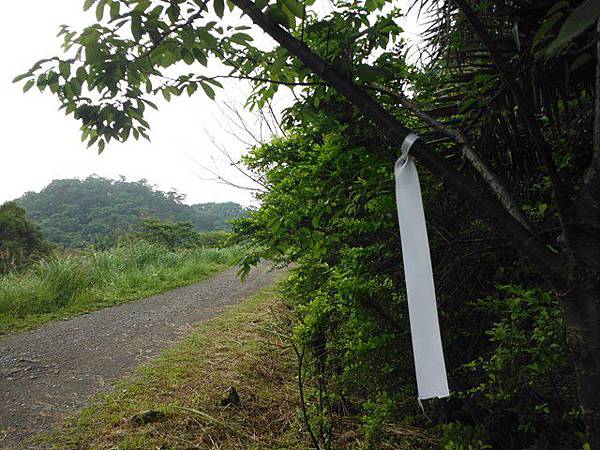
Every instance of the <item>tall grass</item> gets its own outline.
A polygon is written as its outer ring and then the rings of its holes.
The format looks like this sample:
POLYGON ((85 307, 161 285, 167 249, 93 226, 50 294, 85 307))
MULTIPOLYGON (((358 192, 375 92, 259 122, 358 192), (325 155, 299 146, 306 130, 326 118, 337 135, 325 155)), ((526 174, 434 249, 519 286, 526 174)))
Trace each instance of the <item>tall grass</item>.
POLYGON ((38 262, 25 272, 0 276, 0 333, 25 328, 55 319, 93 310, 158 293, 202 279, 223 268, 234 264, 241 254, 239 248, 209 249, 200 248, 181 251, 170 251, 159 245, 141 241, 123 245, 104 251, 89 251, 76 255, 53 256, 38 262))

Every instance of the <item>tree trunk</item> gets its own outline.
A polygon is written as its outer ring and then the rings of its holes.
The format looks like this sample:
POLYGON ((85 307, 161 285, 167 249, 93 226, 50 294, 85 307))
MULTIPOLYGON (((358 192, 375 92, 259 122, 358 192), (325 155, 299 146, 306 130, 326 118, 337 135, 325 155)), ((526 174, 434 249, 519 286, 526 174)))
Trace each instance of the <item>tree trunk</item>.
POLYGON ((577 387, 589 442, 592 450, 600 450, 600 287, 596 276, 595 284, 591 279, 591 282, 575 288, 561 298, 561 304, 568 331, 568 341, 573 353, 573 362, 575 367, 577 387))
POLYGON ((572 351, 580 403, 583 409, 583 416, 590 445, 592 450, 600 450, 600 228, 596 226, 583 226, 579 224, 573 228, 574 232, 571 241, 571 249, 575 268, 568 270, 572 275, 569 280, 570 288, 565 290, 563 285, 562 290, 558 282, 556 286, 558 291, 564 293, 560 298, 564 318, 567 325, 568 343, 572 351))

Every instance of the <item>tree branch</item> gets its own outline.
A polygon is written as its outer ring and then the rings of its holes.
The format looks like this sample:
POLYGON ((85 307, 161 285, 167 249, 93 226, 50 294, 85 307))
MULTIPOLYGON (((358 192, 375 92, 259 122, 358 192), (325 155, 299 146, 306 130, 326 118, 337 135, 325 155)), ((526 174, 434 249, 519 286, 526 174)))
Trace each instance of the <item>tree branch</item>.
MULTIPOLYGON (((516 220, 495 200, 483 193, 472 181, 461 174, 446 161, 440 157, 422 140, 417 140, 412 149, 413 156, 449 187, 481 211, 495 228, 510 239, 523 254, 533 260, 541 270, 548 274, 562 277, 562 258, 551 252, 539 238, 531 233, 516 220)), ((274 39, 292 55, 300 59, 303 63, 357 107, 364 114, 388 133, 394 144, 400 147, 406 136, 413 131, 404 126, 378 103, 330 64, 314 53, 310 48, 272 21, 250 0, 232 0, 232 2, 251 18, 253 22, 274 39)))
POLYGON ((379 83, 372 83, 373 87, 397 100, 403 106, 433 128, 456 142, 465 157, 486 182, 507 211, 527 229, 532 232, 533 227, 529 220, 525 215, 519 204, 504 184, 492 170, 477 154, 471 147, 467 138, 461 130, 448 128, 431 117, 418 106, 401 93, 394 92, 379 83))
MULTIPOLYGON (((592 159, 583 182, 587 184, 592 182, 592 178, 600 178, 600 38, 598 38, 596 44, 596 72, 595 87, 594 110, 592 158, 592 159)), ((600 37, 600 19, 598 19, 596 31, 600 37)))

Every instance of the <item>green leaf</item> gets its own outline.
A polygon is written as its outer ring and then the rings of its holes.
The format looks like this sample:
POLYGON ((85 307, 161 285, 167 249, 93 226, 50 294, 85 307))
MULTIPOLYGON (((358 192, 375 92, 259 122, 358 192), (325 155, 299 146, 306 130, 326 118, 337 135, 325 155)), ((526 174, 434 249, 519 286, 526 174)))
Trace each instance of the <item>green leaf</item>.
POLYGON ((24 73, 17 76, 12 80, 12 83, 16 83, 24 79, 32 76, 33 75, 29 72, 25 73, 24 73))
POLYGON ((214 8, 215 12, 219 18, 222 18, 224 13, 224 0, 214 0, 214 8))
POLYGON ((248 42, 252 41, 253 39, 251 36, 245 33, 234 33, 230 38, 230 40, 236 43, 243 45, 248 45, 248 42))
POLYGON ((85 0, 84 3, 83 7, 84 11, 86 11, 90 9, 97 0, 85 0))
POLYGON ((113 1, 110 5, 110 14, 111 20, 115 20, 119 18, 120 16, 120 2, 118 1, 113 1))
POLYGON ((220 88, 223 88, 223 85, 218 81, 214 79, 206 79, 206 83, 207 82, 211 84, 220 88))
POLYGON ((28 91, 34 86, 35 82, 35 80, 31 79, 27 81, 23 87, 23 91, 24 93, 28 91))
POLYGON ((282 4, 280 8, 284 15, 285 15, 287 24, 282 24, 287 28, 293 28, 295 25, 296 17, 294 13, 288 8, 286 4, 282 4))
POLYGON ((192 83, 187 85, 186 89, 188 96, 191 96, 197 89, 197 85, 196 83, 192 83))
POLYGON ((589 53, 586 53, 579 55, 571 65, 569 70, 572 72, 576 70, 585 64, 592 59, 592 55, 589 53))
POLYGON ((295 0, 282 0, 283 4, 298 18, 302 18, 303 14, 303 6, 299 1, 295 0))
POLYGON ((137 0, 137 4, 135 8, 135 11, 140 12, 145 12, 152 4, 151 0, 137 0))
POLYGON ((142 19, 140 14, 138 13, 132 13, 131 18, 131 31, 133 36, 135 40, 140 40, 142 36, 142 19))
POLYGON ((96 7, 96 17, 98 22, 100 22, 102 20, 104 13, 104 9, 106 4, 106 0, 100 0, 96 7))
POLYGON ((213 100, 215 99, 215 92, 213 88, 208 84, 204 82, 200 82, 202 88, 208 97, 213 100))
POLYGON ((62 60, 59 64, 59 72, 61 76, 65 79, 69 78, 71 68, 70 63, 63 61, 62 60))
POLYGON ((285 6, 273 5, 269 5, 266 12, 267 16, 276 23, 286 28, 290 28, 290 23, 288 14, 283 10, 287 10, 291 15, 291 12, 285 6))
POLYGON ((600 15, 600 1, 596 0, 587 0, 572 12, 563 24, 557 37, 546 49, 545 53, 549 56, 555 53, 559 50, 566 44, 572 40, 584 31, 594 23, 600 15))
POLYGON ((477 98, 473 97, 465 97, 465 98, 461 103, 459 110, 461 113, 467 111, 471 106, 477 102, 477 98))
POLYGON ((176 4, 172 4, 168 9, 167 7, 167 14, 171 22, 171 23, 175 23, 178 19, 180 14, 180 9, 176 4))
POLYGON ((81 94, 82 86, 80 82, 77 78, 73 79, 72 79, 70 83, 73 93, 76 96, 80 96, 81 94))
POLYGON ((205 52, 201 49, 197 47, 193 49, 193 54, 196 60, 204 66, 207 66, 207 57, 205 52))
POLYGON ((538 43, 542 41, 548 33, 560 18, 562 18, 563 14, 562 12, 557 12, 551 16, 546 18, 541 25, 533 39, 533 46, 535 47, 538 43))
POLYGON ((76 70, 76 76, 79 81, 82 82, 87 79, 87 74, 86 69, 82 66, 76 70))
POLYGON ((186 64, 190 65, 194 63, 195 62, 195 58, 193 54, 187 49, 182 47, 181 52, 181 57, 186 64))

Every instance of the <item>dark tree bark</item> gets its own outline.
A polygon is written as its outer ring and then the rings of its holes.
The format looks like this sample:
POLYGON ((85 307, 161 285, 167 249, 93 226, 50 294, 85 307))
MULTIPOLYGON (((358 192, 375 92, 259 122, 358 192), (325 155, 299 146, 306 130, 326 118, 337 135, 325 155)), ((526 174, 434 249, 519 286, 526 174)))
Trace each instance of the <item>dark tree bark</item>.
POLYGON ((593 450, 600 449, 600 319, 600 288, 596 285, 578 287, 562 297, 560 301, 564 317, 568 325, 569 339, 569 345, 573 353, 573 361, 576 371, 578 393, 583 411, 583 416, 590 445, 593 450))

